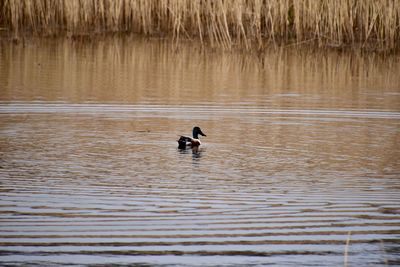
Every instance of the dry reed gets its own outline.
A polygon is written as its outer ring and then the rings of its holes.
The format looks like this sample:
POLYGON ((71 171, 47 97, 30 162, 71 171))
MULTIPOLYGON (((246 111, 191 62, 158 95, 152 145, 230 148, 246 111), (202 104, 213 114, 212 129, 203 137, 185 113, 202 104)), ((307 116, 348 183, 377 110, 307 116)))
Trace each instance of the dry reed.
POLYGON ((350 232, 349 230, 348 235, 346 242, 344 256, 344 267, 347 267, 348 265, 348 254, 349 248, 351 237, 351 230, 350 232))
POLYGON ((400 0, 228 0, 35 0, 0 0, 0 27, 7 29, 17 36, 22 33, 31 32, 43 35, 53 34, 57 35, 66 33, 70 35, 105 32, 133 32, 148 35, 172 35, 177 39, 181 37, 192 38, 198 37, 200 41, 229 48, 235 45, 242 45, 247 48, 253 47, 262 48, 266 42, 282 43, 316 41, 320 44, 337 46, 350 45, 359 45, 381 49, 398 49, 400 45, 400 0))

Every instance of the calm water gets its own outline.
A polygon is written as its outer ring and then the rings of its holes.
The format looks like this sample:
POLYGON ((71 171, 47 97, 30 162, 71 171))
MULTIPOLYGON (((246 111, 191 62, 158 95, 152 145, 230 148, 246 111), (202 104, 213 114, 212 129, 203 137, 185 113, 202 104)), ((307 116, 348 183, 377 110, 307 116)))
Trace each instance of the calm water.
POLYGON ((272 51, 256 56, 207 51, 189 44, 174 48, 170 43, 122 38, 94 42, 48 41, 33 40, 24 44, 0 44, 0 264, 9 266, 102 265, 187 266, 347 266, 375 266, 400 265, 400 59, 396 57, 365 56, 345 53, 300 51, 291 49, 272 51), (199 151, 178 150, 176 140, 180 134, 189 134, 196 124, 207 134, 199 151))

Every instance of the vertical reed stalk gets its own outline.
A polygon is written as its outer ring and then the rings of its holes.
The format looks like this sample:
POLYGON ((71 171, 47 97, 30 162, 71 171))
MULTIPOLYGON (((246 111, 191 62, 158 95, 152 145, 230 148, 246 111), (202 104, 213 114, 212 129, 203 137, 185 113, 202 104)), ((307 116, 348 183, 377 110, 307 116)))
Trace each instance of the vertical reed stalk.
POLYGON ((348 237, 346 241, 345 249, 344 254, 344 267, 348 267, 348 254, 350 242, 351 236, 351 231, 348 232, 348 237))

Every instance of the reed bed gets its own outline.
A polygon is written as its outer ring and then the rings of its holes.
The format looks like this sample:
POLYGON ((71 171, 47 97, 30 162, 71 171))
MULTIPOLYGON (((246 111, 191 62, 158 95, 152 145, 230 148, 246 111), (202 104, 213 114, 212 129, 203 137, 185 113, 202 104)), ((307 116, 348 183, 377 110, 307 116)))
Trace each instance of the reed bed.
POLYGON ((323 45, 337 46, 358 45, 380 49, 398 49, 400 45, 400 0, 235 0, 0 0, 0 27, 11 32, 16 36, 29 32, 42 35, 59 35, 63 34, 74 35, 110 32, 130 32, 150 35, 173 36, 177 40, 182 37, 189 38, 198 38, 201 42, 230 48, 237 45, 249 48, 261 48, 267 43, 271 42, 280 44, 314 42, 323 45))

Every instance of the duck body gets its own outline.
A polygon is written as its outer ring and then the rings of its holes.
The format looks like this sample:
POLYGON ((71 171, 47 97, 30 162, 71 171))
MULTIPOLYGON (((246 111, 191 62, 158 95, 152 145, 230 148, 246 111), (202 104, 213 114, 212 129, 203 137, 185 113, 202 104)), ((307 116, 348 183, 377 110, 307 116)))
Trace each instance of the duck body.
POLYGON ((178 148, 180 149, 184 149, 187 147, 185 146, 197 147, 201 145, 201 142, 199 138, 199 135, 203 136, 207 136, 201 131, 201 129, 197 126, 193 128, 193 137, 184 136, 180 136, 179 140, 177 140, 178 142, 178 148))

